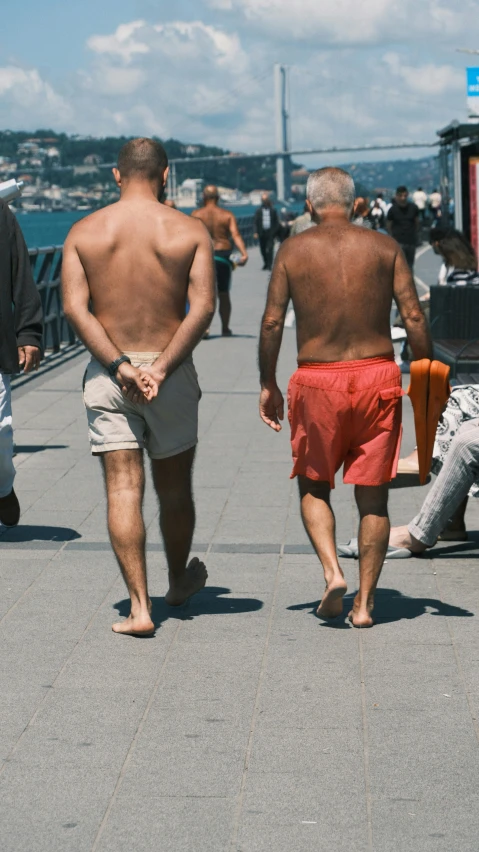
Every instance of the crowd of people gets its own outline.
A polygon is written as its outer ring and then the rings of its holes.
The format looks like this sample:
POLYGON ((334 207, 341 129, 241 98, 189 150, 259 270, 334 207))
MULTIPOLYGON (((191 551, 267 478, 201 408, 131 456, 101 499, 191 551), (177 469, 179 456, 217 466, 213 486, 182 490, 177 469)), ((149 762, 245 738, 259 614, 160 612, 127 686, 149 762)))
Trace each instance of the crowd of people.
MULTIPOLYGON (((353 178, 340 168, 322 168, 309 175, 305 210, 286 231, 268 193, 264 194, 254 222, 265 270, 272 270, 259 339, 260 418, 277 433, 282 427, 286 404, 276 379, 276 369, 289 302, 296 315, 298 365, 287 390, 294 477, 298 479, 302 520, 324 571, 325 587, 317 614, 329 620, 342 614, 346 583, 338 558, 331 493, 341 466, 344 481, 353 485, 360 520, 359 535, 339 552, 359 557, 359 589, 348 617, 355 627, 372 627, 375 591, 387 552, 412 554, 434 545, 440 535, 465 533, 464 508, 468 492, 479 493, 479 389, 452 396, 438 433, 437 479, 420 512, 407 527, 389 529, 388 488, 398 469, 401 434, 402 383, 391 340, 390 315, 394 299, 415 359, 432 358, 431 337, 412 274, 419 229, 428 200, 400 185, 390 206, 379 194, 372 202, 356 198, 353 178), (282 242, 274 259, 275 240, 282 242)), ((202 206, 188 218, 163 199, 168 171, 167 155, 158 141, 142 138, 124 144, 114 172, 121 200, 75 223, 64 245, 62 283, 65 316, 91 355, 82 389, 92 454, 100 458, 106 486, 110 540, 131 599, 131 615, 112 626, 116 633, 143 636, 155 632, 148 589, 142 504, 145 481, 143 451, 149 454, 169 575, 168 604, 177 607, 205 586, 208 574, 204 563, 190 555, 195 524, 192 473, 198 434, 198 407, 201 394, 192 358, 193 349, 208 333, 218 299, 223 337, 230 337, 232 267, 248 263, 248 253, 234 215, 220 207, 217 188, 205 187, 202 206), (240 254, 233 261, 232 243, 240 254)), ((42 353, 42 324, 40 300, 31 275, 27 249, 14 215, 1 203, 0 304, 0 521, 10 527, 19 522, 20 510, 14 487, 10 375, 38 368, 42 353)), ((477 285, 477 257, 460 232, 438 227, 432 230, 431 245, 444 259, 441 283, 450 286, 477 285)), ((438 220, 441 202, 432 194, 428 202, 438 220)))

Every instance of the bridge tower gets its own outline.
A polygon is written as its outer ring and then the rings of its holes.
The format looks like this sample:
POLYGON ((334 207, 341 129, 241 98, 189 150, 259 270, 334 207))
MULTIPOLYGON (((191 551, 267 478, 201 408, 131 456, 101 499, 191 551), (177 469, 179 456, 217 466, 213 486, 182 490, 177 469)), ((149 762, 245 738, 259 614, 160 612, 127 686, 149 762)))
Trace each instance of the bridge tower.
POLYGON ((290 149, 289 91, 289 67, 277 64, 274 68, 275 92, 276 138, 276 151, 285 153, 277 157, 276 167, 277 199, 281 201, 289 200, 290 194, 290 174, 291 170, 289 153, 290 149))

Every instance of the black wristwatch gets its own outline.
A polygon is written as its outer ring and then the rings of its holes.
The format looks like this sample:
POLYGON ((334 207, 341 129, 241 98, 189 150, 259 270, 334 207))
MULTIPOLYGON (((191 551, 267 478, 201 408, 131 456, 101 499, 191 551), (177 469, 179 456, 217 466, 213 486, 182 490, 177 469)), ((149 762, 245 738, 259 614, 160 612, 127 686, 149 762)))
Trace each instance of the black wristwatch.
POLYGON ((117 373, 118 369, 122 363, 127 363, 132 364, 130 359, 127 355, 123 354, 111 362, 107 369, 109 373, 114 378, 117 373))

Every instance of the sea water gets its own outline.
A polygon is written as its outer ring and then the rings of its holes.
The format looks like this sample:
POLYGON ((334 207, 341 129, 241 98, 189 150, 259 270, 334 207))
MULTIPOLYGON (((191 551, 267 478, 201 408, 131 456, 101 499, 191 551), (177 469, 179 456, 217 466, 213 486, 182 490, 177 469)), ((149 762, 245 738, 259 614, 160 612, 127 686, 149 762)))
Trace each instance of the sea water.
MULTIPOLYGON (((17 210, 17 218, 29 248, 36 248, 63 244, 70 229, 74 223, 93 211, 76 211, 47 212, 45 211, 24 213, 17 210)), ((253 215, 257 208, 252 205, 242 205, 230 208, 237 218, 253 215)), ((302 204, 290 204, 288 208, 297 213, 302 211, 302 204)), ((180 212, 190 214, 193 208, 182 208, 180 212)), ((279 212, 280 205, 278 203, 277 208, 279 212)))

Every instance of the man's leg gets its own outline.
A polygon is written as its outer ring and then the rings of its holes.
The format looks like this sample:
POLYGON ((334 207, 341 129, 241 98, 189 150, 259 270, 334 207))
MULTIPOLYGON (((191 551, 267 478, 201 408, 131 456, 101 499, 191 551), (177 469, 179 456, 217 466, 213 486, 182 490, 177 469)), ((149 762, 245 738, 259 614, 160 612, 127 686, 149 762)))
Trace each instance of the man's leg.
POLYGON ((105 478, 108 507, 108 527, 111 543, 126 583, 131 600, 131 614, 125 621, 113 625, 114 632, 135 635, 148 635, 154 633, 154 626, 150 614, 151 607, 147 586, 145 545, 146 537, 142 513, 142 506, 145 484, 142 449, 119 450, 103 453, 101 457, 105 478))
POLYGON ((351 623, 356 627, 369 627, 373 625, 372 613, 374 606, 374 595, 387 551, 390 528, 388 513, 388 484, 378 486, 355 486, 355 496, 360 516, 360 521, 358 542, 359 548, 359 564, 360 578, 359 589, 349 616, 351 623))
POLYGON ((222 326, 222 334, 225 335, 229 330, 229 326, 231 314, 231 302, 230 295, 228 291, 218 292, 219 308, 219 313, 222 326))
POLYGON ((263 232, 259 237, 260 252, 262 256, 263 262, 263 269, 267 269, 267 235, 263 232))
POLYGON ((266 245, 266 250, 265 252, 266 258, 265 262, 268 270, 272 270, 274 247, 274 237, 269 233, 268 233, 266 245))
POLYGON ((415 245, 409 244, 401 244, 401 247, 404 253, 407 262, 411 272, 413 272, 415 259, 416 249, 415 245))
POLYGON ((391 544, 408 548, 415 552, 420 552, 434 545, 439 535, 446 525, 448 519, 458 508, 466 496, 471 486, 479 477, 479 417, 463 423, 451 444, 442 468, 434 484, 428 493, 419 513, 407 527, 394 528, 391 534, 391 544))
POLYGON ((335 535, 335 519, 330 500, 331 489, 328 482, 320 481, 315 481, 300 475, 298 479, 302 519, 307 533, 322 565, 324 572, 326 588, 317 611, 318 615, 324 618, 332 618, 341 615, 343 606, 342 598, 347 590, 346 582, 337 558, 335 535))
POLYGON ((18 523, 20 516, 20 507, 13 488, 15 473, 13 462, 13 438, 10 379, 8 375, 0 373, 0 522, 12 527, 18 523))
POLYGON ((152 472, 154 484, 159 499, 160 511, 160 526, 164 541, 169 575, 169 589, 165 597, 166 602, 173 606, 178 606, 204 587, 208 576, 205 565, 196 558, 187 563, 191 547, 195 523, 195 510, 192 491, 192 471, 195 452, 195 447, 167 459, 152 459, 152 472))

